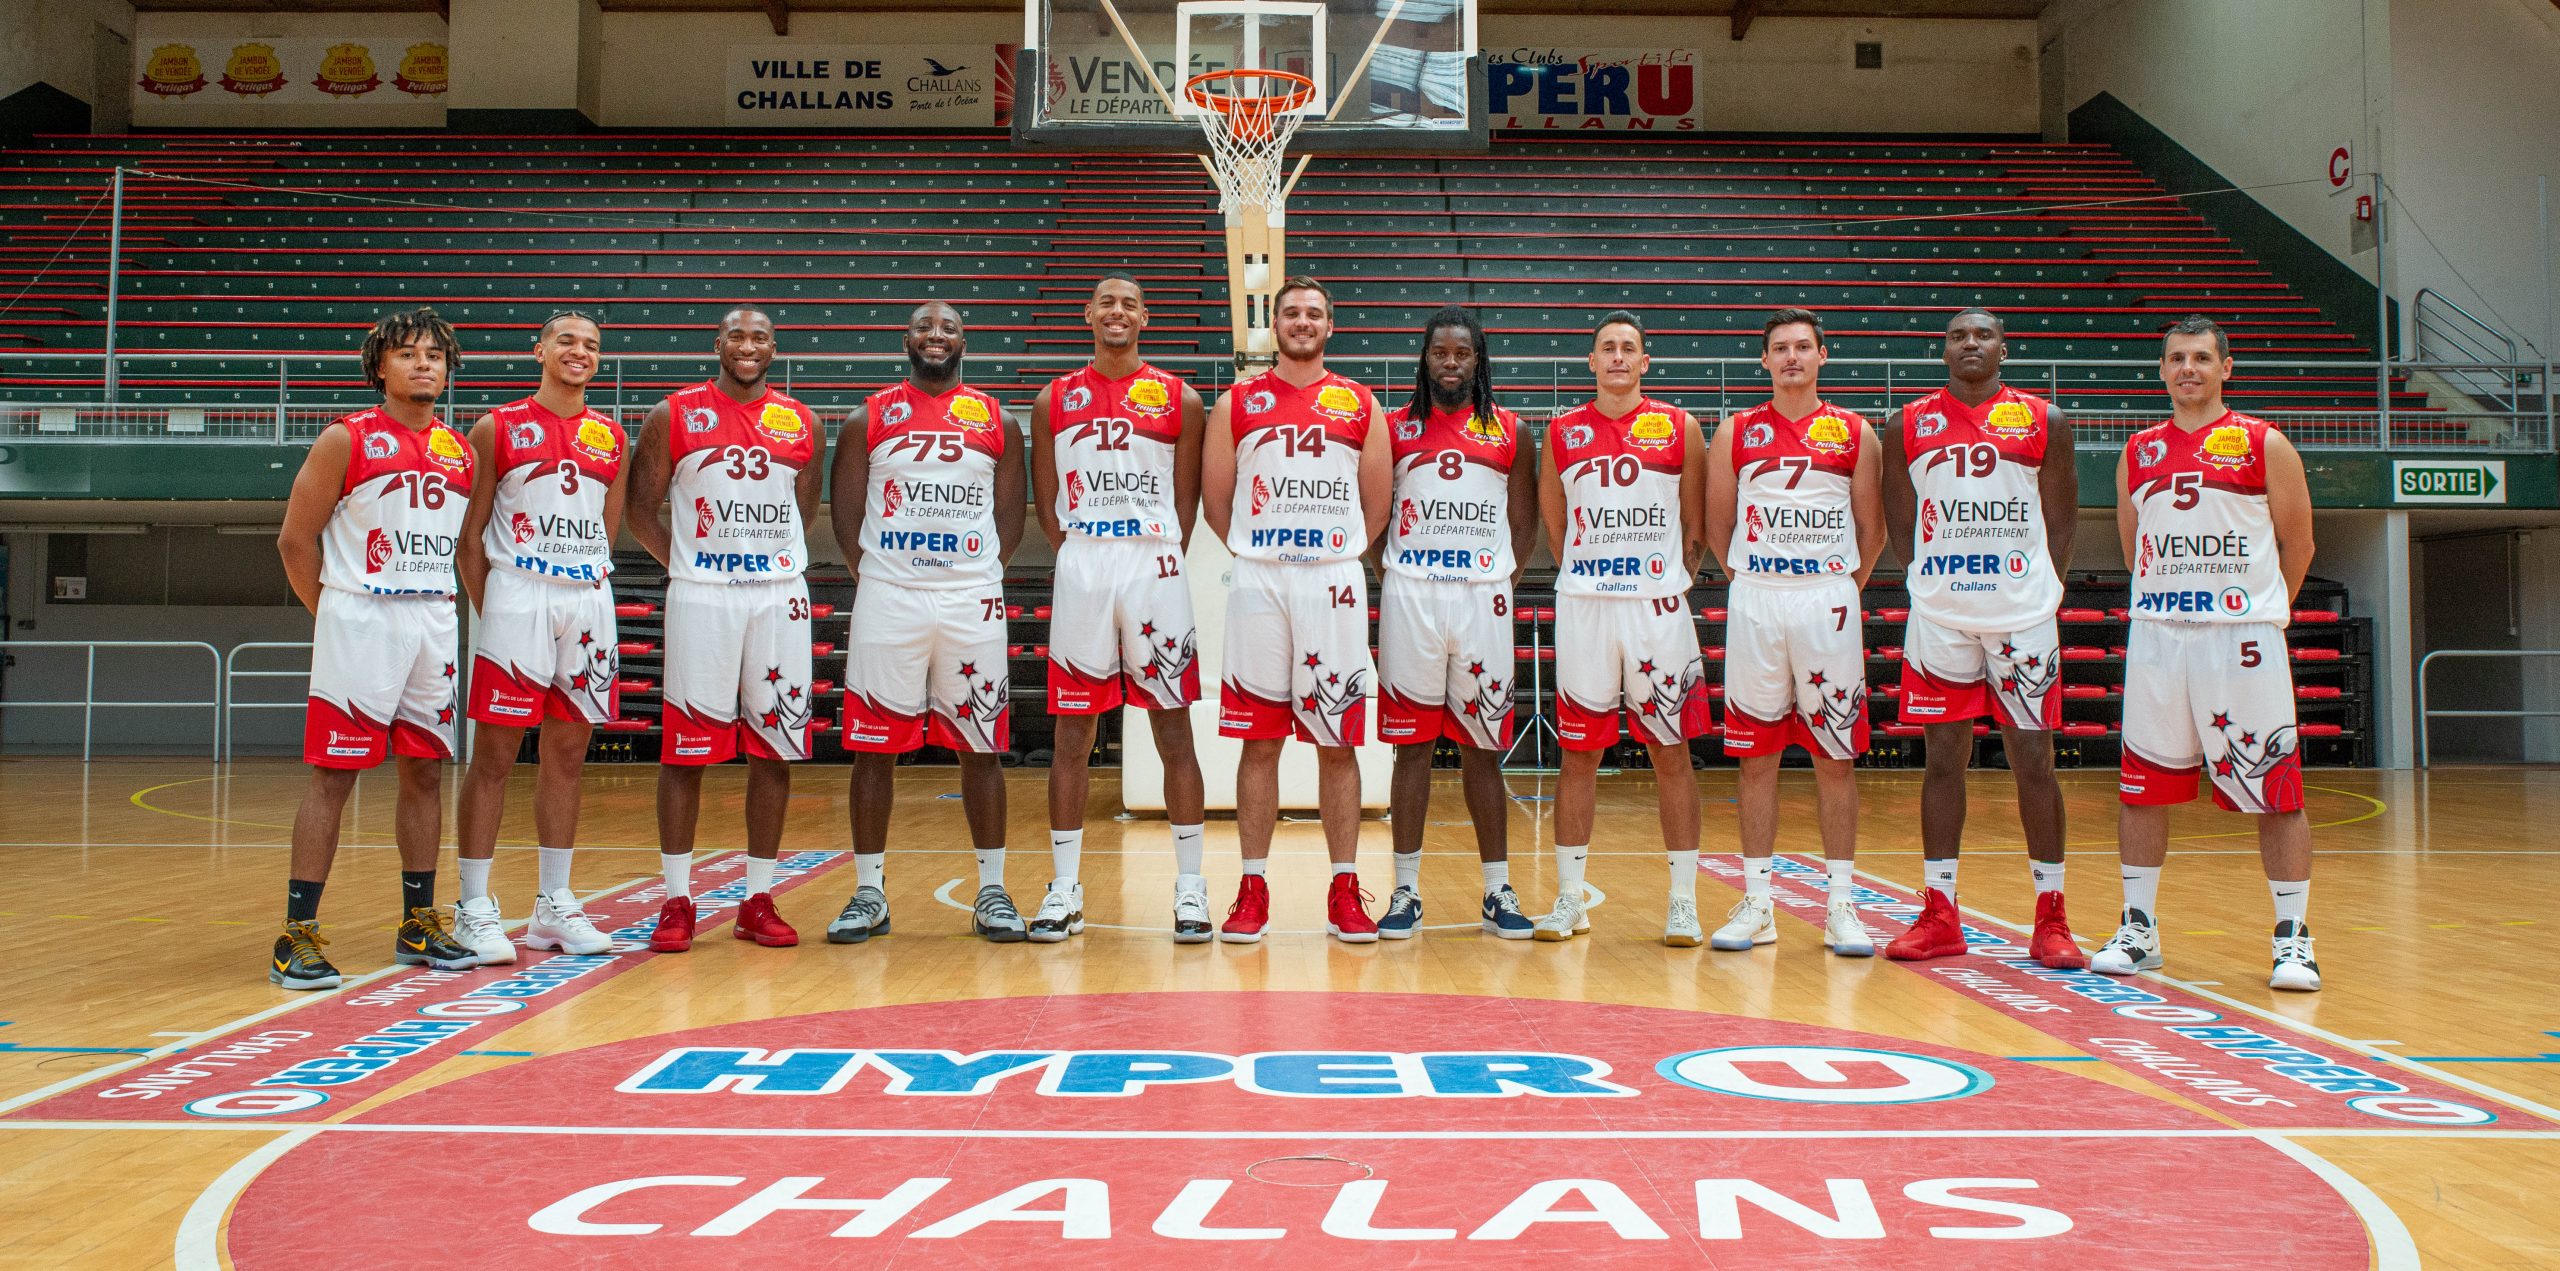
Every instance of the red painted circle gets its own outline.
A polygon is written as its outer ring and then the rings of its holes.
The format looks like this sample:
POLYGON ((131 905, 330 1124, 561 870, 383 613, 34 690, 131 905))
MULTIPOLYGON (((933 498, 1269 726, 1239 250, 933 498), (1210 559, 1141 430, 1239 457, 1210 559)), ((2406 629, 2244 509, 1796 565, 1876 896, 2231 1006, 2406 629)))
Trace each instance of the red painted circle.
POLYGON ((1537 1256, 1616 1266, 1696 1266, 1747 1257, 1754 1270, 1855 1264, 1903 1268, 2108 1265, 2133 1249, 2158 1266, 2259 1266, 2277 1249, 2295 1271, 2368 1266, 2364 1227, 2342 1197, 2276 1148, 2173 1105, 2068 1070, 1807 1025, 1665 1009, 1500 998, 1263 992, 998 999, 887 1007, 727 1025, 593 1047, 463 1078, 364 1113, 286 1154, 245 1191, 229 1225, 229 1250, 239 1268, 390 1263, 425 1249, 468 1249, 481 1265, 885 1265, 1065 1254, 1098 1266, 1206 1256, 1228 1265, 1305 1265, 1311 1253, 1422 1267, 1537 1256), (927 1093, 977 1075, 978 1093, 927 1093))

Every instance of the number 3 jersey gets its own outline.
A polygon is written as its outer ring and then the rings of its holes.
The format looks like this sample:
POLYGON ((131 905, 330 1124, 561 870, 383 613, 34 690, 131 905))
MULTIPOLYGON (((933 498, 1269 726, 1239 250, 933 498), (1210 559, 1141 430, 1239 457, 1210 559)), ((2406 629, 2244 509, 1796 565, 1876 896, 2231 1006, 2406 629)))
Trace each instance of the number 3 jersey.
POLYGON ((994 506, 994 478, 1005 449, 1004 428, 1008 427, 997 399, 961 384, 941 394, 925 394, 904 381, 867 398, 865 438, 870 483, 861 534, 860 578, 934 591, 1000 585, 1003 568, 994 506))
POLYGON ((2131 437, 2124 452, 2128 494, 2137 509, 2136 559, 2132 563, 2132 616, 2136 619, 2287 625, 2291 607, 2268 501, 2265 458, 2268 424, 2250 416, 2228 412, 2216 422, 2190 432, 2167 420, 2131 437))
POLYGON ((797 400, 769 389, 754 402, 740 403, 708 381, 670 395, 672 465, 669 495, 674 523, 670 573, 675 580, 721 584, 772 581, 799 577, 807 564, 805 533, 796 493, 798 475, 814 461, 820 434, 816 415, 797 400))
POLYGON ((605 522, 605 499, 624 462, 626 438, 620 425, 594 410, 561 417, 529 397, 492 411, 496 475, 491 512, 482 543, 491 566, 553 581, 599 585, 610 575, 612 543, 605 522))
POLYGON ((2054 616, 2062 600, 2063 586, 2049 556, 2039 480, 2048 445, 2048 402, 2005 385, 1979 406, 1969 406, 1942 388, 1902 408, 1900 422, 1907 465, 1917 499, 1914 553, 1906 578, 1913 611, 1941 627, 1964 632, 2023 632, 2054 616))
POLYGON ((1357 559, 1367 547, 1366 526, 1360 493, 1360 459, 1375 407, 1368 389, 1331 372, 1301 388, 1270 370, 1238 384, 1231 390, 1230 407, 1237 484, 1228 537, 1229 550, 1240 559, 1293 563, 1322 563, 1357 559))
POLYGON ((413 430, 377 407, 337 420, 350 434, 351 452, 337 503, 322 533, 324 587, 357 594, 451 596, 456 589, 453 561, 473 479, 475 457, 460 436, 436 418, 424 430, 413 430))
POLYGON ((1178 378, 1143 363, 1131 376, 1111 380, 1090 365, 1051 382, 1048 419, 1058 480, 1053 514, 1069 535, 1082 538, 1179 543, 1181 536, 1174 505, 1174 456, 1182 432, 1183 386, 1178 378))

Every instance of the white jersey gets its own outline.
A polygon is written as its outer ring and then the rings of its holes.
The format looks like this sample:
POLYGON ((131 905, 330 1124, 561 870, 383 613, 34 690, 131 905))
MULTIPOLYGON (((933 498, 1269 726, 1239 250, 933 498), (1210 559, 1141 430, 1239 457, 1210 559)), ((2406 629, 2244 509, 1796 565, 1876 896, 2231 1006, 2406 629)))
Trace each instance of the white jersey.
POLYGON ((1510 581, 1515 566, 1510 521, 1510 478, 1522 431, 1516 414, 1496 407, 1489 419, 1466 407, 1453 410, 1433 410, 1417 421, 1405 407, 1388 414, 1394 460, 1393 495, 1385 557, 1386 570, 1399 576, 1444 581, 1510 581))
POLYGON ((2280 629, 2290 621, 2290 603, 2268 500, 2265 461, 2267 423, 2245 415, 2229 412, 2215 423, 2191 432, 2165 421, 2131 437, 2125 451, 2128 491, 2137 508, 2137 549, 2132 571, 2132 615, 2136 620, 2273 624, 2280 629))
MULTIPOLYGON (((1914 557, 1905 574, 1913 612, 1942 628, 1973 633, 2023 632, 2055 616, 2063 597, 2063 585, 2049 554, 2040 483, 2041 468, 2048 460, 2048 404, 2041 399, 2005 386, 1979 406, 1969 406, 1942 389, 1902 408, 1900 423, 1904 450, 1917 499, 1914 557)), ((2049 459, 2069 464, 2067 453, 2049 459)))
POLYGON ((1237 558, 1286 563, 1323 563, 1357 559, 1366 550, 1366 524, 1360 489, 1360 459, 1374 410, 1370 391, 1332 372, 1304 387, 1294 386, 1272 370, 1237 384, 1230 392, 1230 424, 1235 444, 1236 487, 1227 545, 1237 558))
POLYGON ((438 418, 416 431, 376 407, 335 421, 350 434, 351 452, 338 501, 322 531, 322 586, 352 593, 387 595, 424 594, 451 596, 456 589, 453 561, 473 479, 475 459, 465 441, 438 418))
POLYGON ((990 587, 1001 583, 1003 563, 995 510, 994 484, 1009 426, 996 399, 964 384, 932 396, 903 381, 866 399, 866 435, 841 443, 865 445, 869 463, 869 482, 861 538, 860 578, 928 590, 990 587))
POLYGON ((1821 403, 1803 419, 1789 419, 1768 402, 1733 415, 1729 423, 1732 462, 1737 476, 1736 522, 1728 556, 1736 577, 1781 584, 1833 576, 1853 576, 1862 564, 1852 505, 1853 478, 1867 425, 1862 416, 1821 403))
POLYGON ((669 490, 674 536, 668 572, 676 580, 722 584, 775 581, 800 577, 807 564, 804 527, 797 497, 797 475, 815 461, 821 433, 816 415, 794 399, 769 389, 753 403, 738 403, 711 382, 682 389, 670 395, 672 466, 669 490))
POLYGON ((1182 537, 1174 500, 1175 457, 1183 425, 1184 388, 1178 377, 1143 363, 1130 377, 1107 379, 1090 365, 1050 383, 1048 422, 1058 483, 1052 513, 1069 536, 1094 539, 1134 539, 1178 543, 1182 537))
POLYGON ((593 586, 604 582, 612 571, 612 544, 605 520, 605 499, 625 457, 625 433, 611 418, 590 410, 569 418, 555 414, 530 397, 493 410, 495 468, 491 515, 484 532, 484 548, 490 565, 548 580, 593 586))
POLYGON ((1549 441, 1567 505, 1566 541, 1555 548, 1559 559, 1558 595, 1660 597, 1682 595, 1691 583, 1685 564, 1680 485, 1692 420, 1686 411, 1648 396, 1624 417, 1605 416, 1593 401, 1559 415, 1550 424, 1549 441))

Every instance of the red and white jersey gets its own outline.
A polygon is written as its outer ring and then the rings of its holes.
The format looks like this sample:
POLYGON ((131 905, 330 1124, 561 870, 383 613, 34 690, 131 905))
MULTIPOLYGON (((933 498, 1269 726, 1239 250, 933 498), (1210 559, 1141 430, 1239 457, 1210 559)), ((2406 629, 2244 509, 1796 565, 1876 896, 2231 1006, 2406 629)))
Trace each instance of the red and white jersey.
POLYGON ((1049 417, 1058 485, 1053 513, 1071 537, 1181 541, 1174 499, 1174 464, 1182 428, 1183 382, 1172 374, 1142 363, 1136 371, 1122 379, 1105 378, 1092 365, 1052 381, 1049 390, 1049 417))
POLYGON ((626 438, 622 427, 609 417, 591 410, 564 418, 529 397, 493 410, 495 475, 491 515, 484 534, 484 549, 491 565, 559 582, 600 585, 610 576, 612 543, 605 522, 606 495, 626 459, 626 438))
POLYGON ((2064 591, 2049 556, 2039 477, 2047 457, 2049 405, 2045 400, 2004 385, 1978 407, 1968 406, 1943 388, 1901 408, 1902 441, 1917 499, 1914 551, 1905 576, 1914 612, 1952 631, 2003 633, 2023 631, 2055 615, 2064 591))
POLYGON ((1593 401, 1554 417, 1548 434, 1566 501, 1565 543, 1557 545, 1559 595, 1666 597, 1684 594, 1691 580, 1685 567, 1680 485, 1691 418, 1683 409, 1647 396, 1624 416, 1606 416, 1593 401))
POLYGON ((2268 423, 2249 416, 2228 412, 2212 424, 2191 432, 2165 421, 2130 437, 2124 451, 2129 493, 2137 509, 2136 560, 2132 563, 2131 608, 2134 619, 2288 624, 2291 610, 2267 494, 2265 455, 2268 423))
POLYGON ((1314 563, 1356 559, 1366 548, 1366 526, 1360 492, 1360 459, 1372 417, 1374 399, 1368 389, 1331 372, 1304 388, 1286 382, 1273 370, 1245 380, 1231 389, 1230 408, 1237 485, 1228 534, 1228 548, 1238 558, 1287 563, 1314 563))
POLYGON ((670 394, 672 469, 669 491, 674 535, 669 572, 673 579, 721 584, 772 581, 798 577, 806 567, 805 531, 796 493, 798 475, 814 461, 821 435, 818 417, 797 400, 769 389, 752 403, 739 403, 708 381, 670 394))
POLYGON ((461 436, 434 417, 426 429, 414 431, 377 407, 334 421, 350 433, 351 451, 338 502, 322 532, 322 585, 355 594, 452 594, 456 591, 454 558, 474 472, 474 454, 461 436))
POLYGON ((932 396, 903 381, 866 399, 866 444, 870 484, 861 534, 860 578, 931 590, 1000 585, 1003 567, 994 503, 995 478, 1008 426, 998 400, 965 384, 932 396))
POLYGON ((1737 477, 1735 537, 1727 552, 1734 573, 1768 583, 1854 575, 1861 564, 1852 506, 1853 478, 1867 424, 1860 415, 1821 402, 1803 419, 1789 419, 1768 402, 1731 417, 1731 457, 1737 477))
POLYGON ((1491 418, 1479 417, 1472 408, 1432 410, 1422 420, 1413 419, 1407 406, 1385 415, 1391 431, 1394 464, 1393 501, 1387 533, 1386 569, 1408 577, 1454 581, 1509 580, 1515 567, 1510 520, 1510 476, 1519 451, 1520 421, 1513 412, 1496 407, 1491 418))

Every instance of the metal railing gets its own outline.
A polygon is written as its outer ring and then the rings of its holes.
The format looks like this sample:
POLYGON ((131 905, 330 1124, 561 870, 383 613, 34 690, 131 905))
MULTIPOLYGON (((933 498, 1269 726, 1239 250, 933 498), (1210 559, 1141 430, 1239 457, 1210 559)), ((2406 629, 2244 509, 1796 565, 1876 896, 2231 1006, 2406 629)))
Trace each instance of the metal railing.
POLYGON ((2416 675, 2416 705, 2419 728, 2418 764, 2422 768, 2429 766, 2430 746, 2430 724, 2433 718, 2474 718, 2507 719, 2560 718, 2560 709, 2546 710, 2519 709, 2511 710, 2451 710, 2431 708, 2428 704, 2428 671, 2439 658, 2526 659, 2541 657, 2560 657, 2560 649, 2489 650, 2485 649, 2448 649, 2431 651, 2422 657, 2416 675))
MULTIPOLYGON (((72 444, 138 442, 305 445, 332 419, 377 402, 355 372, 353 354, 257 355, 126 352, 116 357, 127 379, 121 404, 12 402, 0 385, 0 439, 72 444), (183 383, 153 386, 151 375, 183 383)), ((2458 413, 2379 409, 2371 386, 2384 364, 2369 360, 2251 359, 2239 371, 2264 378, 2232 393, 2234 405, 2282 427, 2301 446, 2346 451, 2442 446, 2497 452, 2549 453, 2559 432, 2550 363, 2392 362, 2390 372, 2496 373, 2516 387, 2502 405, 2458 413), (2290 408, 2251 398, 2288 380, 2333 392, 2358 407, 2290 408)), ((2006 367, 2008 381, 2071 407, 2082 449, 2113 450, 2131 432, 2165 415, 2156 363, 2141 359, 2012 359, 2006 367), (2086 407, 2091 398, 2123 400, 2122 407, 2086 407)), ((772 380, 820 411, 832 431, 865 396, 906 374, 902 354, 802 354, 777 361, 772 380)), ((1764 400, 1767 373, 1750 358, 1656 357, 1646 390, 1710 417, 1764 400)), ((713 368, 709 354, 610 354, 589 389, 590 404, 635 428, 670 388, 697 381, 713 368)), ((1825 367, 1825 397, 1874 418, 1946 382, 1945 367, 1935 358, 1836 358, 1825 367)), ((1495 385, 1505 404, 1536 424, 1590 396, 1587 362, 1578 356, 1499 357, 1495 385)), ((972 355, 970 381, 1028 402, 1028 388, 1082 364, 1081 353, 972 355)), ((443 403, 448 418, 463 420, 527 393, 530 381, 517 369, 485 378, 467 372, 443 403)), ((1351 355, 1329 358, 1330 366, 1400 402, 1415 365, 1407 356, 1351 355)), ((1233 383, 1232 361, 1221 354, 1167 354, 1150 360, 1188 376, 1205 396, 1233 383)), ((28 379, 93 382, 106 359, 101 353, 11 353, 9 362, 89 370, 28 379)))
POLYGON ((223 708, 223 654, 207 643, 187 641, 42 641, 0 640, 0 652, 31 649, 82 650, 85 656, 83 696, 76 700, 32 700, 11 698, 0 701, 0 712, 22 709, 76 709, 82 712, 81 756, 85 764, 92 757, 96 711, 106 709, 210 710, 214 719, 210 753, 227 757, 224 728, 227 715, 223 708), (213 696, 208 699, 169 701, 97 698, 97 662, 100 649, 120 650, 153 649, 199 650, 211 659, 213 696))
POLYGON ((2518 371, 2518 346, 2514 340, 2432 288, 2422 288, 2414 299, 2412 321, 2419 361, 2444 366, 2443 376, 2459 390, 2494 409, 2514 410, 2525 389, 2518 371))
POLYGON ((242 670, 239 665, 243 654, 270 651, 299 650, 307 655, 313 648, 312 642, 246 642, 233 646, 224 660, 222 669, 224 698, 221 761, 226 764, 232 762, 236 728, 232 722, 233 712, 243 709, 264 710, 284 709, 301 710, 307 708, 307 693, 285 701, 261 701, 243 702, 238 699, 237 682, 244 679, 293 679, 308 682, 310 670, 307 658, 301 669, 273 670, 242 670))

